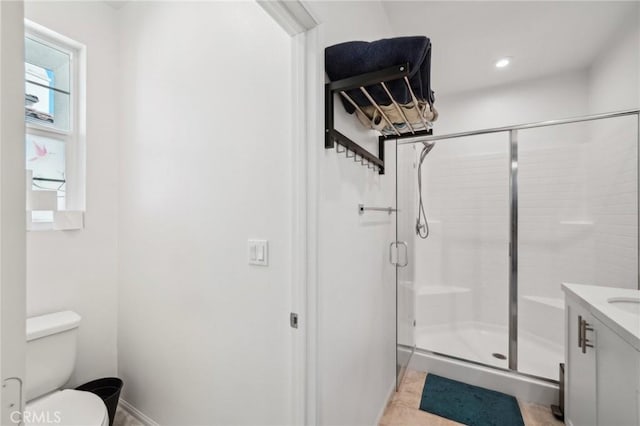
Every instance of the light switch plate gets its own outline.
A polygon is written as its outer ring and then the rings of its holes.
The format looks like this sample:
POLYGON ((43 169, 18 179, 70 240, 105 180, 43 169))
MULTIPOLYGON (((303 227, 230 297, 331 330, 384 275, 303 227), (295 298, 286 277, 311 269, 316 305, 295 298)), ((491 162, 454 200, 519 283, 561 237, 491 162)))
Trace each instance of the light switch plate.
POLYGON ((268 266, 268 240, 248 239, 248 258, 249 264, 253 265, 264 266, 268 266))

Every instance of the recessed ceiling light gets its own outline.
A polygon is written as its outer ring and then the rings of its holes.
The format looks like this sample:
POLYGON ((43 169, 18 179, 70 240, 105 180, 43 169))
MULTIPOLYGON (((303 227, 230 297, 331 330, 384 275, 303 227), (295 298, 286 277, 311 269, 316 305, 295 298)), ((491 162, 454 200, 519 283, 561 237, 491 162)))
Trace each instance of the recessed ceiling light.
POLYGON ((504 58, 502 58, 497 61, 496 60, 495 67, 498 68, 502 68, 507 67, 510 63, 510 58, 506 57, 504 58))

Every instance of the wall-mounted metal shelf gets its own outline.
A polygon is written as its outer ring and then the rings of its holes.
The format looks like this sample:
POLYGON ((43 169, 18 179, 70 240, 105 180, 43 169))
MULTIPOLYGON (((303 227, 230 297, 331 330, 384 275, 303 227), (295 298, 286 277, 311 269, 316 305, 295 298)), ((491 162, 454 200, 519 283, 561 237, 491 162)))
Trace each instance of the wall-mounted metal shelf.
POLYGON ((419 107, 408 79, 410 72, 408 64, 402 64, 382 70, 350 77, 325 84, 325 149, 332 149, 337 145, 343 147, 347 157, 353 157, 355 161, 359 161, 364 165, 377 168, 380 174, 384 174, 385 169, 384 150, 385 141, 389 139, 402 139, 433 135, 428 123, 423 119, 423 130, 415 130, 410 123, 406 122, 404 128, 409 131, 401 132, 396 125, 388 120, 379 106, 368 93, 367 87, 373 85, 380 84, 389 98, 389 102, 394 105, 403 116, 400 107, 384 83, 402 79, 411 93, 415 109, 419 107), (373 106, 377 109, 393 130, 395 134, 381 134, 378 138, 378 156, 374 155, 339 131, 334 128, 334 94, 338 94, 343 97, 357 109, 359 108, 346 92, 357 88, 362 91, 373 106))

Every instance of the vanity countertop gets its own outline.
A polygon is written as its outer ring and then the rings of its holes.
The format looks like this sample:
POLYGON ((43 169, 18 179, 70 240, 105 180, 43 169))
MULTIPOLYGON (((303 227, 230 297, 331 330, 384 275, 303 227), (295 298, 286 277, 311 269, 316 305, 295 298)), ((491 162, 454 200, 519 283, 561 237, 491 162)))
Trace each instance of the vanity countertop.
POLYGON ((603 323, 635 348, 636 350, 640 351, 640 315, 622 310, 613 304, 608 302, 608 299, 615 298, 637 298, 640 294, 640 290, 618 288, 578 284, 562 283, 562 289, 566 295, 575 299, 596 318, 603 323))

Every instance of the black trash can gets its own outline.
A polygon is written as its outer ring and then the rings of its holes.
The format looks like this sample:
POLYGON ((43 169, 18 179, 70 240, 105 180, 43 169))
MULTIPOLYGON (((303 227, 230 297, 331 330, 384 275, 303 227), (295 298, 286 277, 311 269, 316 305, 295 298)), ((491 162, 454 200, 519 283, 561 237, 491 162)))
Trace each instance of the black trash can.
POLYGON ((91 381, 82 385, 77 387, 76 390, 87 391, 95 394, 103 400, 107 408, 109 419, 109 426, 113 426, 113 424, 119 400, 119 396, 124 382, 118 378, 112 377, 110 378, 103 378, 91 381))

